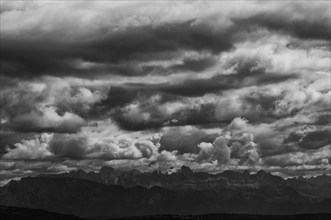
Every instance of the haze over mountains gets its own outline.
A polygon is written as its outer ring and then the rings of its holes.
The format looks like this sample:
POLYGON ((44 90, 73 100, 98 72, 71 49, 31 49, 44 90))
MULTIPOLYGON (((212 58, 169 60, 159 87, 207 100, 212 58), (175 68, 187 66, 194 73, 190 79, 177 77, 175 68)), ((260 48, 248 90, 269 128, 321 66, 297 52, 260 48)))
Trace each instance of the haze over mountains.
POLYGON ((284 179, 261 170, 255 174, 249 174, 248 170, 242 173, 230 171, 226 171, 215 175, 202 172, 194 172, 188 167, 183 166, 179 171, 170 173, 163 173, 156 171, 149 173, 143 173, 136 170, 126 171, 119 171, 109 167, 102 167, 98 173, 79 170, 57 175, 44 175, 24 178, 20 181, 13 181, 1 188, 1 205, 42 209, 54 212, 77 215, 83 217, 95 217, 99 216, 118 217, 164 214, 193 215, 212 213, 277 214, 314 213, 330 213, 331 197, 331 177, 325 175, 309 178, 298 178, 284 179))

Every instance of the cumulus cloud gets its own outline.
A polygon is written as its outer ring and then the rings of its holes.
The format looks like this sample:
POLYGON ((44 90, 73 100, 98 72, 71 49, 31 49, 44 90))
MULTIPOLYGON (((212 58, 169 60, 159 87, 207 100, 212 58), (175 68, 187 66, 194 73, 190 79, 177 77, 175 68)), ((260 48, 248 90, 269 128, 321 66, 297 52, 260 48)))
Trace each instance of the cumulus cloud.
POLYGON ((239 160, 239 164, 251 164, 253 165, 259 162, 260 158, 260 154, 256 143, 254 143, 254 137, 252 134, 244 133, 243 133, 239 135, 241 136, 236 135, 233 139, 234 142, 231 147, 231 158, 238 158, 239 160))
MULTIPOLYGON (((102 134, 98 131, 90 130, 94 128, 85 127, 82 131, 76 134, 52 134, 42 133, 41 135, 29 140, 23 140, 19 143, 14 144, 15 148, 8 148, 6 153, 3 156, 4 159, 48 159, 67 158, 76 160, 83 159, 121 160, 126 159, 137 159, 144 158, 154 160, 159 157, 159 152, 161 135, 155 134, 150 136, 138 137, 123 134, 116 136, 108 136, 110 133, 102 134)), ((168 152, 162 151, 163 152, 161 157, 165 157, 169 156, 168 152)))
POLYGON ((3 129, 24 132, 49 132, 72 133, 77 132, 86 122, 84 118, 88 116, 92 110, 92 106, 102 100, 109 89, 103 86, 96 87, 92 85, 84 86, 82 82, 75 83, 59 78, 47 78, 33 82, 26 81, 18 82, 17 87, 9 85, 1 90, 1 116, 3 129))
POLYGON ((47 131, 54 132, 52 131, 63 132, 70 132, 68 133, 76 132, 79 128, 85 124, 84 119, 72 113, 66 112, 62 115, 59 115, 54 107, 46 107, 38 109, 38 111, 20 115, 14 118, 11 122, 9 128, 19 131, 33 131, 38 132, 43 131, 47 131))
POLYGON ((267 169, 280 170, 285 173, 290 173, 286 169, 296 170, 301 170, 308 166, 312 169, 329 169, 330 165, 330 143, 325 139, 321 138, 317 141, 312 140, 311 146, 314 146, 314 148, 305 147, 306 150, 301 150, 303 137, 307 135, 318 136, 324 132, 307 130, 307 129, 300 133, 293 133, 288 137, 284 139, 283 146, 279 145, 273 146, 279 148, 273 153, 268 153, 269 149, 265 149, 263 136, 264 135, 258 126, 250 125, 246 119, 240 118, 235 118, 231 123, 222 130, 219 137, 216 138, 213 143, 207 143, 203 142, 198 144, 199 152, 193 156, 193 160, 201 165, 205 163, 210 164, 216 162, 219 167, 224 166, 231 169, 239 169, 239 167, 249 167, 253 169, 267 169), (249 126, 252 133, 247 133, 247 129, 249 126), (287 145, 290 143, 296 143, 293 145, 287 145))
POLYGON ((196 161, 200 162, 205 161, 210 161, 217 160, 219 166, 220 165, 225 165, 230 162, 230 150, 227 144, 228 144, 229 140, 227 138, 223 137, 220 137, 216 138, 213 144, 209 143, 201 142, 198 146, 200 149, 200 151, 196 158, 196 161))
POLYGON ((223 129, 219 137, 216 138, 213 143, 207 143, 203 142, 198 145, 198 147, 200 150, 195 159, 198 162, 204 162, 209 161, 209 162, 217 160, 218 165, 236 164, 243 165, 254 165, 260 162, 260 153, 258 148, 258 144, 254 143, 254 135, 250 133, 246 133, 241 129, 247 125, 247 120, 240 118, 235 118, 228 126, 223 129))
POLYGON ((173 161, 177 160, 176 153, 177 155, 177 151, 173 151, 171 152, 163 150, 164 151, 161 151, 157 159, 158 162, 164 162, 173 161))
POLYGON ((49 141, 52 139, 52 135, 46 133, 34 139, 26 140, 24 140, 23 139, 21 143, 16 143, 15 146, 16 148, 12 149, 8 149, 8 152, 2 157, 5 159, 42 159, 49 158, 53 156, 53 154, 47 149, 49 141))
POLYGON ((113 118, 123 129, 130 130, 141 130, 155 128, 160 128, 165 126, 182 125, 196 125, 210 123, 214 121, 214 117, 213 113, 214 109, 214 103, 209 103, 209 101, 201 98, 193 99, 188 99, 162 93, 157 93, 153 95, 145 95, 141 94, 131 103, 125 105, 125 106, 108 110, 113 118))
POLYGON ((1 24, 0 97, 1 110, 0 153, 5 161, 15 160, 16 165, 10 166, 4 175, 11 178, 41 172, 58 172, 82 167, 87 170, 95 170, 107 162, 121 169, 137 168, 149 171, 153 169, 167 170, 169 166, 177 167, 186 165, 200 171, 217 172, 223 169, 265 169, 289 175, 315 171, 321 173, 328 169, 330 158, 322 155, 329 153, 330 137, 330 41, 330 2, 287 2, 279 1, 215 2, 121 2, 86 1, 58 2, 20 2, 6 1, 1 4, 0 18, 1 24), (49 171, 33 167, 33 161, 26 170, 19 160, 33 160, 37 167, 51 167, 49 171))

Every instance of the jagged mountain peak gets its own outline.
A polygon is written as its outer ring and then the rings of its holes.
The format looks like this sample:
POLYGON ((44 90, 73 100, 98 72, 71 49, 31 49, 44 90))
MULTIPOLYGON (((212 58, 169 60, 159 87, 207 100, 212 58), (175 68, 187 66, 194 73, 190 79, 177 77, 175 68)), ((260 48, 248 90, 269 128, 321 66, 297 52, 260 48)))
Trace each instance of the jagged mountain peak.
MULTIPOLYGON (((282 214, 286 214, 290 212, 297 212, 304 209, 309 211, 310 204, 318 206, 323 206, 321 210, 325 211, 330 202, 329 197, 328 185, 317 194, 315 191, 322 189, 307 180, 305 187, 301 184, 297 186, 290 183, 287 185, 274 185, 266 184, 261 187, 252 187, 253 183, 245 178, 241 179, 243 182, 235 182, 233 186, 229 180, 226 185, 224 181, 218 182, 217 176, 209 182, 205 180, 199 183, 197 179, 191 178, 188 185, 185 185, 186 178, 181 178, 181 171, 176 174, 168 176, 173 179, 178 188, 167 188, 167 185, 162 185, 142 187, 141 180, 137 179, 132 179, 137 182, 131 182, 123 179, 116 185, 111 181, 109 185, 87 179, 72 178, 64 176, 62 178, 38 177, 23 178, 21 181, 13 182, 1 188, 0 194, 1 204, 25 207, 40 208, 52 211, 81 215, 87 217, 97 216, 101 212, 110 215, 126 214, 135 215, 139 215, 148 213, 153 214, 154 209, 155 211, 163 210, 167 213, 173 213, 179 210, 189 212, 193 212, 198 209, 204 212, 226 212, 229 210, 251 212, 259 208, 263 210, 263 213, 271 213, 279 212, 278 206, 280 201, 283 205, 282 214), (210 198, 213 203, 212 209, 209 203, 200 204, 202 198, 210 198), (134 184, 135 187, 127 187, 127 184, 134 184), (262 202, 268 205, 260 207, 262 202), (97 208, 93 208, 96 204, 100 204, 97 208), (196 181, 197 185, 194 184, 191 180, 196 181), (246 180, 248 185, 244 184, 246 180), (181 197, 178 196, 180 192, 181 197), (315 203, 321 201, 322 203, 315 203)), ((160 184, 166 175, 161 174, 157 180, 160 184)), ((116 175, 128 174, 130 172, 116 172, 116 175)), ((142 173, 142 177, 149 177, 147 173, 142 173)), ((239 177, 243 177, 243 173, 237 173, 239 177)), ((236 173, 232 171, 227 173, 236 173)), ((274 176, 270 174, 268 176, 274 176)))
POLYGON ((250 176, 250 174, 249 170, 244 170, 242 174, 245 176, 250 176))
POLYGON ((112 167, 110 166, 104 166, 100 168, 99 172, 100 174, 103 173, 112 173, 116 170, 112 167))
POLYGON ((138 175, 142 173, 140 171, 136 169, 132 169, 132 170, 126 172, 129 173, 133 175, 138 175))
POLYGON ((271 173, 267 173, 267 172, 263 170, 259 170, 256 174, 259 176, 265 176, 269 174, 271 173))
POLYGON ((74 172, 72 173, 81 174, 86 174, 87 172, 82 169, 78 169, 71 172, 74 172))
POLYGON ((181 166, 180 172, 184 173, 185 174, 192 174, 193 172, 189 167, 185 166, 181 166))

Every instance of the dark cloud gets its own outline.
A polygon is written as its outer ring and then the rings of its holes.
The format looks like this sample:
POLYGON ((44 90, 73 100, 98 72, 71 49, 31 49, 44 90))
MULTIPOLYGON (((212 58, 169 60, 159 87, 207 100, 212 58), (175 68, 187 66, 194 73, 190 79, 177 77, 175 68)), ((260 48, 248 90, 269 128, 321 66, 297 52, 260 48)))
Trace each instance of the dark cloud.
MULTIPOLYGON (((212 103, 201 104, 197 107, 188 107, 175 112, 170 115, 164 115, 160 110, 158 105, 164 103, 160 101, 156 103, 150 102, 146 102, 146 100, 157 94, 162 97, 166 95, 181 97, 176 99, 179 101, 185 97, 198 97, 209 93, 211 94, 233 89, 257 85, 262 85, 284 81, 296 78, 296 74, 291 74, 285 75, 265 72, 260 69, 253 71, 243 68, 239 68, 236 73, 229 75, 217 75, 207 79, 189 79, 182 82, 174 84, 170 83, 156 84, 141 84, 133 83, 114 88, 114 91, 110 90, 108 98, 101 103, 105 109, 117 108, 111 112, 112 118, 117 122, 121 128, 128 130, 141 130, 153 128, 153 129, 168 125, 194 125, 205 124, 228 121, 237 116, 245 116, 252 120, 259 121, 265 120, 265 118, 260 118, 261 115, 268 116, 274 120, 280 117, 284 117, 284 115, 279 116, 274 113, 276 108, 276 101, 282 100, 282 94, 278 97, 260 95, 260 97, 247 95, 243 99, 238 101, 249 104, 251 110, 247 113, 242 112, 238 115, 235 114, 231 117, 215 116, 215 110, 218 104, 212 103), (127 113, 127 106, 131 103, 136 103, 136 116, 127 113), (142 120, 137 119, 138 115, 142 116, 143 112, 149 115, 142 120), (258 114, 253 112, 261 105, 263 109, 258 114)), ((293 109, 292 113, 297 112, 293 109)), ((237 110, 231 109, 235 112, 237 110)))
POLYGON ((327 111, 325 112, 321 112, 316 119, 315 122, 318 125, 330 125, 331 123, 331 111, 327 111))
POLYGON ((70 62, 74 57, 75 51, 71 47, 71 45, 66 45, 62 43, 55 42, 39 41, 31 41, 17 40, 7 39, 1 38, 1 43, 2 47, 1 54, 1 74, 5 74, 9 76, 15 76, 19 77, 24 75, 33 76, 45 74, 49 74, 52 72, 55 74, 63 75, 62 71, 69 71, 73 69, 71 66, 70 62))
POLYGON ((50 108, 41 108, 40 109, 32 108, 28 111, 20 113, 16 111, 15 116, 9 119, 6 123, 2 125, 2 130, 21 132, 35 132, 39 133, 44 132, 69 133, 74 133, 78 131, 86 122, 83 118, 75 114, 68 112, 61 114, 57 113, 55 108, 49 107, 50 108))
POLYGON ((1 39, 2 48, 1 53, 1 74, 13 77, 19 77, 23 78, 36 77, 45 75, 62 76, 72 76, 86 78, 94 78, 97 76, 101 77, 110 74, 115 74, 132 76, 137 75, 144 75, 141 69, 134 64, 126 63, 114 63, 95 59, 93 64, 90 59, 85 59, 84 54, 103 53, 103 51, 91 50, 83 44, 81 45, 72 43, 70 44, 42 40, 37 42, 33 41, 29 41, 5 39, 1 39))
POLYGON ((138 91, 133 89, 124 87, 116 86, 112 86, 108 94, 107 98, 101 101, 100 106, 106 106, 109 108, 117 107, 118 106, 122 106, 133 101, 136 97, 138 95, 138 91))
MULTIPOLYGON (((290 15, 277 11, 279 12, 263 12, 252 16, 247 18, 239 18, 233 19, 237 26, 241 27, 243 29, 255 28, 258 26, 269 29, 269 30, 279 32, 283 34, 289 34, 302 39, 312 39, 329 40, 331 37, 330 20, 326 19, 319 18, 313 18, 309 20, 304 16, 300 18, 295 18, 290 15)), ((298 4, 298 11, 305 9, 300 8, 298 4)), ((300 12, 301 15, 306 14, 302 11, 300 12)))
MULTIPOLYGON (((157 105, 162 103, 156 103, 144 102, 138 99, 134 102, 139 104, 133 107, 127 106, 123 108, 117 108, 109 114, 113 119, 122 129, 134 131, 152 129, 159 129, 163 127, 172 126, 195 125, 204 125, 213 124, 216 122, 215 113, 215 104, 188 105, 173 112, 168 114, 164 112, 166 107, 161 107, 157 105), (148 115, 148 117, 144 117, 144 115, 148 115)), ((169 102, 164 105, 170 105, 173 103, 169 102)))
POLYGON ((325 130, 320 130, 305 132, 293 132, 288 135, 284 140, 284 144, 294 143, 303 148, 308 149, 318 149, 325 146, 329 144, 331 144, 331 131, 327 129, 325 130))
POLYGON ((272 83, 276 83, 284 81, 291 79, 296 78, 295 74, 287 75, 280 75, 276 73, 266 73, 264 74, 254 74, 247 76, 243 76, 238 74, 228 75, 217 75, 212 77, 208 79, 197 79, 187 80, 180 84, 175 84, 157 85, 160 91, 178 95, 185 96, 200 96, 209 93, 216 93, 220 91, 238 88, 255 85, 262 85, 272 83))
POLYGON ((175 51, 181 49, 200 51, 210 51, 216 53, 232 48, 231 36, 231 32, 221 31, 196 23, 195 20, 192 20, 181 23, 169 24, 153 27, 152 26, 134 27, 130 28, 122 32, 114 32, 104 39, 91 42, 86 46, 92 51, 101 51, 104 53, 99 54, 93 52, 82 58, 92 61, 97 60, 107 61, 108 60, 117 61, 135 58, 141 54, 151 54, 168 51, 175 51))
POLYGON ((298 145, 303 148, 310 149, 317 149, 323 147, 328 144, 331 144, 331 130, 317 130, 319 131, 315 131, 307 133, 299 142, 298 145))
POLYGON ((256 85, 262 86, 262 85, 282 82, 297 78, 297 74, 293 73, 284 74, 269 72, 266 71, 266 67, 258 65, 257 61, 248 60, 248 62, 244 61, 240 62, 233 74, 218 74, 206 79, 187 79, 180 83, 147 84, 127 84, 133 89, 144 91, 152 91, 168 93, 176 95, 185 96, 200 96, 209 93, 216 93, 220 91, 251 86, 256 85))
MULTIPOLYGON (((163 53, 171 53, 181 50, 210 51, 216 53, 232 48, 231 32, 220 31, 201 25, 194 23, 194 21, 188 21, 183 23, 169 24, 154 27, 150 26, 136 27, 132 27, 122 31, 114 31, 106 36, 90 41, 70 43, 42 40, 34 41, 14 40, 5 38, 1 38, 2 49, 1 52, 1 73, 11 76, 22 76, 26 75, 30 76, 43 75, 73 75, 81 77, 95 77, 95 74, 117 74, 130 76, 147 74, 140 68, 129 63, 120 64, 124 61, 135 61, 143 59, 151 61, 163 53), (93 62, 95 65, 90 65, 85 62, 93 62)), ((173 67, 178 70, 185 68, 195 71, 206 68, 206 66, 211 65, 210 61, 203 61, 197 62, 186 60, 183 65, 173 67)))
POLYGON ((179 154, 190 153, 198 153, 199 151, 198 145, 202 142, 211 143, 215 140, 218 135, 219 134, 213 133, 215 134, 209 134, 205 132, 201 129, 194 127, 190 129, 186 129, 182 127, 170 127, 168 131, 166 131, 162 137, 160 142, 161 144, 160 151, 164 150, 171 151, 177 150, 179 154))
POLYGON ((169 68, 173 68, 176 71, 184 71, 188 70, 190 71, 197 72, 202 71, 212 66, 216 63, 216 60, 212 57, 205 57, 201 59, 190 59, 188 58, 184 59, 182 64, 175 65, 169 68))
POLYGON ((0 157, 8 162, 10 177, 26 175, 24 171, 34 173, 49 171, 68 170, 82 161, 97 160, 115 161, 120 160, 123 167, 130 169, 132 165, 141 159, 166 163, 180 164, 190 162, 202 170, 217 165, 240 165, 253 167, 266 165, 281 172, 289 166, 295 174, 296 166, 311 165, 321 172, 330 166, 330 130, 325 126, 330 124, 329 80, 330 18, 329 3, 279 2, 246 2, 239 5, 211 3, 204 4, 176 3, 176 7, 167 4, 119 5, 107 5, 103 2, 73 5, 61 2, 51 5, 7 2, 1 10, 0 95, 1 112, 0 157), (10 165, 9 160, 30 160, 30 165, 41 159, 45 162, 40 170, 30 167, 10 165), (146 136, 156 132, 161 134, 155 139, 146 136), (58 160, 62 167, 46 162, 58 160), (71 166, 64 162, 68 159, 73 160, 71 166), (87 16, 80 20, 82 13, 87 16))
POLYGON ((87 145, 87 141, 86 137, 78 136, 65 136, 57 134, 55 134, 49 144, 49 151, 52 153, 57 157, 64 158, 77 159, 81 159, 85 156, 86 152, 87 145))
POLYGON ((73 85, 60 78, 44 78, 40 80, 27 82, 22 80, 15 85, 8 85, 1 90, 1 108, 2 130, 22 132, 44 132, 67 133, 75 133, 86 123, 85 119, 90 119, 95 110, 92 106, 105 98, 110 86, 91 86, 73 85))
POLYGON ((129 103, 136 101, 137 102, 145 101, 149 99, 153 96, 158 95, 158 103, 163 104, 169 102, 180 100, 181 98, 175 95, 162 92, 155 91, 153 88, 149 88, 149 85, 144 86, 143 84, 138 86, 134 84, 125 85, 125 84, 120 86, 111 86, 108 94, 106 98, 97 103, 97 107, 106 111, 112 108, 118 107, 122 107, 129 103))
POLYGON ((191 71, 194 72, 200 72, 205 70, 215 65, 216 63, 216 59, 211 56, 206 56, 206 57, 195 59, 187 58, 183 59, 182 63, 181 64, 177 64, 166 67, 155 65, 146 65, 142 66, 142 70, 147 73, 151 75, 168 75, 179 72, 191 71))
POLYGON ((0 133, 0 155, 1 155, 7 152, 6 147, 14 148, 14 144, 18 143, 19 142, 23 139, 29 139, 33 138, 36 134, 37 133, 30 133, 22 132, 24 133, 17 132, 3 131, 3 129, 0 130, 2 130, 0 133))
POLYGON ((303 134, 295 132, 293 132, 289 134, 288 137, 285 138, 283 142, 284 142, 284 144, 295 142, 299 142, 300 140, 303 136, 303 134))
MULTIPOLYGON (((35 122, 36 118, 28 118, 31 116, 27 115, 26 118, 22 118, 15 120, 11 121, 11 123, 7 128, 10 130, 21 132, 32 132, 41 133, 45 132, 58 133, 76 133, 84 124, 85 126, 85 122, 82 118, 78 118, 77 122, 76 119, 63 121, 64 122, 58 125, 54 125, 50 124, 49 126, 40 124, 35 122)), ((40 116, 35 116, 38 117, 42 117, 42 115, 38 115, 40 116)), ((48 121, 43 122, 46 124, 47 122, 48 121)), ((31 117, 35 117, 34 115, 31 117)))
POLYGON ((202 104, 196 107, 192 107, 186 110, 180 111, 177 112, 173 114, 173 116, 176 120, 176 125, 197 125, 206 126, 209 124, 215 124, 217 121, 215 117, 215 104, 211 103, 206 103, 208 104, 202 104))
POLYGON ((252 109, 259 109, 254 112, 250 111, 246 114, 242 115, 251 121, 262 122, 272 122, 277 120, 283 118, 296 115, 301 110, 305 107, 303 106, 293 106, 295 105, 280 108, 279 103, 286 99, 286 95, 290 92, 284 91, 280 93, 272 94, 268 94, 267 92, 259 91, 255 91, 247 94, 243 96, 241 101, 248 104, 252 109))

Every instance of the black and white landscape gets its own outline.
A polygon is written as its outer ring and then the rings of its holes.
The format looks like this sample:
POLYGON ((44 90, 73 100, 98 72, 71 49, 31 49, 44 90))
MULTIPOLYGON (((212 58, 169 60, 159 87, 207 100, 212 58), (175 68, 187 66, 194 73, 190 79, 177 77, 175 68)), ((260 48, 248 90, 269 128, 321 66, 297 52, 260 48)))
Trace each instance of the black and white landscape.
POLYGON ((1 0, 0 15, 1 29, 0 84, 1 125, 0 136, 0 192, 1 214, 8 219, 105 219, 109 218, 154 219, 328 219, 331 211, 331 1, 105 1, 98 0, 58 1, 19 1, 1 0))

